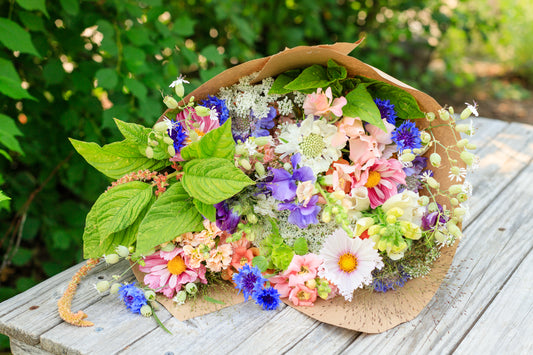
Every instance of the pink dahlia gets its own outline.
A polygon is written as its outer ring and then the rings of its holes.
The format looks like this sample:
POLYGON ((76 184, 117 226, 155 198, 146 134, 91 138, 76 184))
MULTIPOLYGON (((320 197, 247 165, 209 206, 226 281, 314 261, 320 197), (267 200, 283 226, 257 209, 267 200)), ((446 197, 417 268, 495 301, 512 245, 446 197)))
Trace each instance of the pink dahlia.
POLYGON ((206 270, 205 266, 201 265, 197 268, 192 268, 189 264, 189 257, 184 254, 183 249, 176 248, 171 252, 158 251, 144 259, 145 265, 139 266, 139 270, 145 273, 144 283, 156 291, 161 292, 169 298, 173 297, 176 291, 180 291, 181 287, 187 283, 199 281, 205 284, 207 283, 205 276, 206 270))
POLYGON ((375 161, 374 164, 360 174, 359 178, 355 177, 356 181, 355 182, 354 187, 358 187, 363 186, 367 188, 371 208, 373 209, 382 204, 388 199, 397 193, 397 186, 400 184, 405 184, 405 178, 406 176, 399 161, 394 159, 385 160, 381 159, 375 161))

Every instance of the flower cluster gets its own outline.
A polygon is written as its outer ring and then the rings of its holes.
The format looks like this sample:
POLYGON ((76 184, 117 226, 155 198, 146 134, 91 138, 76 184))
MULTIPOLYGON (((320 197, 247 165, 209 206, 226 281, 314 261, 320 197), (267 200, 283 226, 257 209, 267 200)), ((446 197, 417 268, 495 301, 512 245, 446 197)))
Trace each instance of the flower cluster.
MULTIPOLYGON (((345 69, 330 60, 326 67, 316 65, 255 83, 253 75, 200 99, 183 100, 186 81, 181 77, 171 84, 180 102, 168 95, 164 101, 168 107, 163 120, 141 134, 148 142, 138 149, 149 159, 154 171, 130 173, 113 185, 125 185, 137 180, 136 190, 147 189, 138 183, 151 181, 157 188, 154 199, 139 197, 131 203, 132 213, 140 222, 127 228, 136 228, 133 239, 125 239, 132 248, 136 241, 139 270, 145 273, 144 282, 151 290, 174 300, 178 305, 217 278, 232 282, 247 300, 251 298, 266 310, 277 309, 283 297, 298 306, 313 306, 319 299, 328 300, 339 295, 350 302, 358 289, 365 288, 380 292, 401 288, 410 279, 427 274, 443 246, 451 245, 462 236, 460 224, 467 213, 466 203, 472 188, 464 179, 468 170, 476 166, 475 146, 464 136, 473 134, 473 125, 458 122, 477 114, 476 105, 469 105, 457 118, 452 108, 444 108, 434 112, 423 112, 414 97, 392 85, 362 77, 348 77, 345 69), (442 185, 437 178, 440 168, 450 180, 442 185), (445 143, 438 139, 444 129, 449 137, 445 143)), ((124 285, 118 291, 130 310, 138 312, 142 306, 142 296, 130 285, 124 285)), ((94 230, 109 230, 105 223, 94 230)))

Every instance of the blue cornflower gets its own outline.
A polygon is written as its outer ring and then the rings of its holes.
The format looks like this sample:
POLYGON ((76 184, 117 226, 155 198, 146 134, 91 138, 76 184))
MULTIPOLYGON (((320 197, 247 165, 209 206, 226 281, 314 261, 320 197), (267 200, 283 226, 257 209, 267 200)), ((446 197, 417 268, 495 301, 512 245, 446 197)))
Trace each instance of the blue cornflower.
POLYGON ((263 278, 260 270, 256 267, 252 267, 251 268, 249 264, 245 264, 242 268, 240 268, 238 273, 232 275, 233 280, 236 284, 235 288, 242 292, 246 300, 253 295, 256 289, 261 288, 267 280, 263 278))
POLYGON ((169 128, 167 131, 168 136, 173 140, 173 145, 175 149, 176 153, 179 153, 181 150, 186 144, 187 135, 184 130, 183 127, 180 122, 174 121, 170 121, 169 128))
POLYGON ((400 155, 403 150, 408 149, 421 148, 422 146, 420 137, 420 133, 418 129, 413 122, 408 121, 404 121, 397 129, 393 131, 391 137, 393 141, 397 144, 400 155))
POLYGON ((396 120, 397 116, 395 110, 395 105, 391 104, 389 100, 383 100, 376 98, 374 101, 378 108, 380 112, 381 116, 382 119, 386 119, 388 123, 395 125, 396 120))
POLYGON ((147 304, 147 301, 145 297, 144 291, 143 291, 135 286, 135 283, 129 284, 121 286, 118 292, 120 297, 123 301, 129 310, 134 313, 139 313, 142 306, 147 304))
MULTIPOLYGON (((277 114, 277 112, 275 108, 271 106, 267 115, 255 122, 255 129, 250 135, 254 137, 258 137, 269 136, 270 134, 269 130, 275 126, 275 122, 273 121, 277 114)), ((252 113, 252 117, 254 117, 253 112, 252 113)))
POLYGON ((406 281, 412 277, 407 273, 405 272, 401 266, 398 269, 398 273, 394 275, 390 275, 387 277, 381 277, 378 275, 374 275, 372 286, 374 291, 381 292, 386 292, 390 290, 396 290, 404 286, 406 281))
POLYGON ((214 108, 217 111, 218 115, 219 125, 223 125, 229 117, 229 111, 227 107, 224 99, 220 99, 214 96, 210 95, 208 95, 207 99, 203 100, 200 104, 205 107, 210 109, 214 108))
POLYGON ((273 310, 279 307, 280 302, 280 296, 279 292, 275 288, 270 286, 271 287, 257 289, 255 293, 253 294, 253 298, 258 305, 262 306, 263 310, 273 310))

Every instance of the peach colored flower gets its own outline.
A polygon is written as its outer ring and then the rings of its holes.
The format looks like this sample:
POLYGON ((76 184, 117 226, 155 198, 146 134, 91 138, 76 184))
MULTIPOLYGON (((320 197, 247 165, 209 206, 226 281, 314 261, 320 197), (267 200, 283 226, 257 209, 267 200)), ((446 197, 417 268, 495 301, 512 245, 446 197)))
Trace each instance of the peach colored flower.
POLYGON ((303 105, 305 115, 321 116, 325 117, 329 117, 331 112, 338 117, 342 117, 342 108, 347 102, 346 98, 343 97, 337 98, 333 100, 331 87, 328 87, 324 93, 322 93, 322 89, 318 88, 316 93, 309 94, 306 98, 303 105))
POLYGON ((323 263, 323 258, 315 254, 310 253, 302 256, 300 255, 295 255, 291 261, 290 265, 284 272, 285 275, 288 276, 289 286, 293 287, 299 284, 303 284, 307 281, 316 277, 318 271, 318 267, 323 263))
POLYGON ((381 157, 381 151, 379 150, 377 141, 371 136, 366 135, 362 135, 357 137, 349 139, 350 154, 349 156, 351 161, 362 170, 366 169, 381 157))
POLYGON ((369 124, 366 125, 366 129, 369 133, 374 139, 377 143, 377 147, 381 153, 381 158, 388 159, 396 150, 396 146, 391 144, 393 143, 391 138, 392 132, 395 128, 395 125, 388 123, 386 119, 382 119, 383 122, 387 130, 385 131, 373 125, 369 124))
POLYGON ((193 246, 189 245, 184 245, 183 250, 184 254, 189 257, 189 264, 194 268, 199 268, 201 264, 205 259, 202 252, 199 250, 202 248, 194 248, 193 246))
POLYGON ((332 144, 339 146, 344 146, 349 138, 355 138, 365 134, 362 122, 359 118, 348 117, 344 117, 338 125, 338 131, 332 140, 332 144))
POLYGON ((290 291, 289 298, 295 306, 313 306, 316 300, 317 296, 317 288, 311 289, 304 285, 298 284, 290 291))
POLYGON ((207 268, 214 272, 219 272, 223 269, 227 268, 230 264, 232 260, 231 256, 233 252, 230 244, 221 244, 217 248, 210 251, 210 256, 207 260, 207 268))

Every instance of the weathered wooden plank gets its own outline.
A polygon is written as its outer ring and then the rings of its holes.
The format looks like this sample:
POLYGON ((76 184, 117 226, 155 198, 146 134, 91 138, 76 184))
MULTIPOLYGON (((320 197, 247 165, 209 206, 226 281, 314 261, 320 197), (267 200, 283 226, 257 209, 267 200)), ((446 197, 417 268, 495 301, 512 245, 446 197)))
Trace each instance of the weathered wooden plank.
POLYGON ((457 123, 468 123, 472 122, 473 126, 475 129, 475 134, 471 137, 464 136, 471 142, 477 145, 478 149, 482 149, 484 145, 489 143, 493 139, 511 123, 494 119, 479 117, 478 118, 470 119, 464 121, 458 120, 457 123))
POLYGON ((489 353, 510 354, 533 354, 533 323, 531 319, 533 315, 533 254, 531 249, 527 256, 510 278, 486 310, 454 351, 459 354, 489 353))
MULTIPOLYGON (((163 354, 178 354, 184 352, 192 354, 204 354, 217 353, 224 354, 230 352, 254 333, 259 330, 263 331, 264 324, 280 315, 286 306, 282 305, 278 311, 264 311, 251 300, 228 308, 183 322, 173 318, 163 323, 173 334, 166 333, 160 329, 156 329, 143 338, 125 348, 121 353, 128 354, 158 353, 163 354)), ((272 335, 266 331, 263 336, 269 339, 272 335)))
POLYGON ((320 323, 319 325, 307 333, 304 338, 293 345, 285 354, 302 354, 306 353, 319 354, 338 354, 351 344, 361 333, 346 329, 334 326, 324 323, 320 323))
POLYGON ((35 346, 24 343, 19 341, 15 339, 11 339, 10 342, 10 349, 13 355, 51 355, 51 353, 41 349, 39 345, 35 346))
MULTIPOLYGON (((461 242, 453 264, 445 281, 433 299, 423 312, 411 322, 401 325, 385 333, 374 335, 362 335, 346 349, 346 353, 359 352, 396 353, 426 353, 430 351, 437 353, 449 353, 475 323, 477 319, 511 274, 533 246, 531 235, 532 225, 530 202, 533 198, 533 165, 529 165, 498 196, 465 230, 467 237, 461 242)), ((505 333, 505 329, 499 329, 505 333)))
MULTIPOLYGON (((73 275, 83 264, 79 264, 49 279, 29 290, 4 302, 0 306, 3 314, 0 318, 0 332, 30 345, 35 345, 39 343, 39 338, 41 334, 62 322, 57 311, 57 302, 67 288, 69 282, 73 275)), ((102 262, 98 265, 83 279, 73 300, 72 309, 75 313, 78 309, 83 309, 96 302, 103 297, 97 293, 93 286, 101 279, 110 280, 112 275, 121 273, 128 268, 128 262, 123 262, 109 266, 102 262)))

